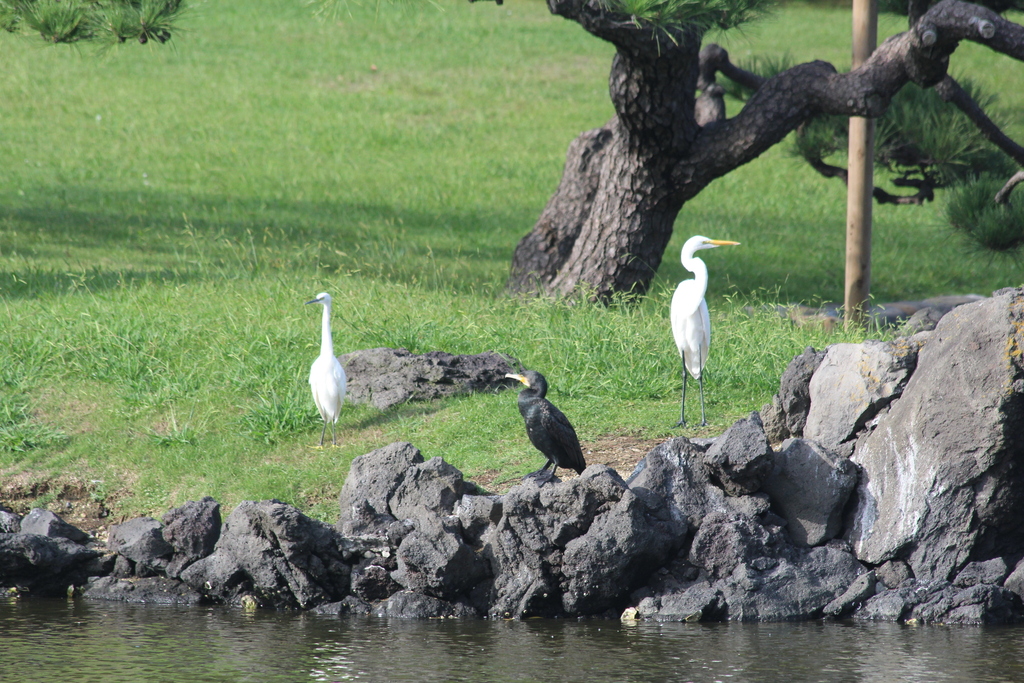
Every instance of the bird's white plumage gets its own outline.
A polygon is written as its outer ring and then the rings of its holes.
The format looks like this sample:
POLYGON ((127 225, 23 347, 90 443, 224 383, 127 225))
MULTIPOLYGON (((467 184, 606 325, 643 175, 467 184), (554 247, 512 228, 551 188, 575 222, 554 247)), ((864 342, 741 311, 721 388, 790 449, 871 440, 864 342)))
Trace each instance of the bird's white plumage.
POLYGON ((332 443, 336 443, 336 435, 333 430, 340 414, 346 392, 347 380, 344 370, 334 353, 330 322, 332 300, 329 294, 322 292, 315 299, 305 303, 318 303, 323 305, 321 344, 321 353, 313 363, 310 370, 309 381, 315 404, 324 422, 324 430, 321 437, 322 446, 327 424, 332 424, 332 443))
POLYGON ((709 314, 703 293, 697 282, 691 279, 680 282, 673 296, 670 317, 673 334, 678 351, 688 371, 695 379, 699 379, 703 368, 707 360, 711 337, 709 314))
POLYGON ((714 240, 698 235, 692 237, 684 244, 681 254, 682 265, 694 274, 694 278, 680 282, 673 296, 670 311, 670 318, 673 336, 685 370, 683 377, 683 400, 679 425, 685 424, 683 413, 685 405, 685 372, 689 372, 701 385, 702 422, 704 412, 702 375, 709 353, 711 334, 710 318, 705 299, 708 281, 708 271, 703 261, 694 255, 696 251, 726 245, 736 245, 736 242, 714 240))

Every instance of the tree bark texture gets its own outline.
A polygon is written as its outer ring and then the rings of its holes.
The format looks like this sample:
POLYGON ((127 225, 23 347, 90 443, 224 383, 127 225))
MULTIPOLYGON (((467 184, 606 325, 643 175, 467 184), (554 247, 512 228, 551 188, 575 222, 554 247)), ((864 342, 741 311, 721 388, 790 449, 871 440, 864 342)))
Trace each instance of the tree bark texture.
POLYGON ((645 293, 662 259, 680 208, 717 178, 758 157, 802 123, 819 114, 876 117, 884 113, 894 95, 909 81, 928 88, 941 83, 946 98, 956 99, 946 74, 950 55, 962 40, 975 41, 1018 60, 1024 60, 1024 28, 985 8, 956 0, 943 0, 922 14, 908 31, 888 38, 861 67, 841 75, 828 63, 817 61, 798 65, 767 80, 732 65, 726 51, 713 43, 700 50, 701 33, 693 27, 658 32, 605 9, 600 0, 548 0, 549 9, 617 47, 608 84, 616 115, 602 127, 582 133, 569 147, 561 182, 534 227, 516 246, 508 286, 511 291, 561 296, 581 295, 606 301, 617 293, 645 293), (725 119, 721 87, 714 82, 718 72, 756 91, 736 117, 725 119))

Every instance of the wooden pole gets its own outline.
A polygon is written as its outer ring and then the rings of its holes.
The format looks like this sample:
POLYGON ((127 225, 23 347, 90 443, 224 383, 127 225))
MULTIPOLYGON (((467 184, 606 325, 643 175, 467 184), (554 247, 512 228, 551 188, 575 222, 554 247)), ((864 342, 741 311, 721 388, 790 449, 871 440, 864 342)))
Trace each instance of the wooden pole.
MULTIPOLYGON (((845 292, 844 302, 846 326, 863 326, 866 318, 870 287, 873 172, 874 120, 862 117, 851 117, 849 123, 848 191, 846 247, 845 292)), ((852 69, 857 69, 869 58, 877 43, 877 0, 853 0, 853 56, 852 69)))

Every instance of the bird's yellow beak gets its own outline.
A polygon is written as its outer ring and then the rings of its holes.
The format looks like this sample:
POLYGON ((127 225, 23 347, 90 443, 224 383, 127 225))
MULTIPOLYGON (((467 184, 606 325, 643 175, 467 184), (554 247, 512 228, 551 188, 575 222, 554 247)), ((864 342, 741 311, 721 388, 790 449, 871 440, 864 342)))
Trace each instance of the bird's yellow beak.
POLYGON ((505 374, 504 377, 514 379, 520 382, 527 387, 531 387, 526 377, 522 375, 514 374, 505 374))
POLYGON ((707 243, 718 246, 728 246, 739 245, 739 242, 722 240, 715 240, 711 239, 707 243))

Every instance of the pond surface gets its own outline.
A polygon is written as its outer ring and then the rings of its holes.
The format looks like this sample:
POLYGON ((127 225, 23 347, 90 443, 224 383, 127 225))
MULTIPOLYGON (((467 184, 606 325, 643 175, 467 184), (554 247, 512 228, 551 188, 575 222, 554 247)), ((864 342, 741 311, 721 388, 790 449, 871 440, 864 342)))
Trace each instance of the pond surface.
POLYGON ((184 607, 38 599, 0 600, 0 679, 3 683, 178 682, 215 681, 277 683, 310 681, 521 682, 573 681, 602 682, 747 681, 761 683, 942 681, 959 682, 1024 681, 1024 627, 913 627, 873 623, 729 624, 689 624, 623 623, 613 620, 417 621, 258 611, 213 607, 184 607))

